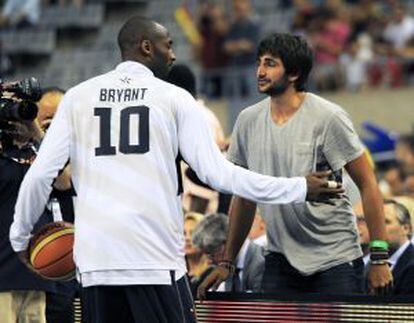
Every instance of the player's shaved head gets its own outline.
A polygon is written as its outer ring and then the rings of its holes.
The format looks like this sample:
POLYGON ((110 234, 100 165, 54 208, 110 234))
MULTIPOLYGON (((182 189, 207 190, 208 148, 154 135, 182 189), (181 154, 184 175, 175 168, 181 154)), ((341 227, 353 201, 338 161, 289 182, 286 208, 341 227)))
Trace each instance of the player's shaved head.
POLYGON ((175 56, 172 49, 172 41, 166 28, 160 24, 148 18, 140 16, 134 16, 127 21, 122 27, 118 35, 118 43, 121 53, 123 61, 131 60, 141 63, 151 69, 155 76, 161 78, 165 78, 168 74, 170 68, 175 59, 175 56))
POLYGON ((140 16, 134 16, 127 21, 122 27, 118 35, 118 44, 123 58, 132 56, 136 55, 136 52, 140 44, 144 40, 148 40, 153 41, 159 36, 165 28, 159 24, 152 20, 148 18, 140 16))

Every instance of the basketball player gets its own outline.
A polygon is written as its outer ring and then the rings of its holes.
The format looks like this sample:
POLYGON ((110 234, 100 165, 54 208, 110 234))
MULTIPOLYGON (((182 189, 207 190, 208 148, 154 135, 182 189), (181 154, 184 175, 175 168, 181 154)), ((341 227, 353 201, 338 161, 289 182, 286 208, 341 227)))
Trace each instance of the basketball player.
MULTIPOLYGON (((387 263, 388 249, 385 239, 385 223, 382 201, 375 177, 366 157, 359 139, 345 111, 338 106, 314 94, 305 91, 305 85, 312 66, 312 53, 305 40, 300 37, 287 34, 275 34, 266 38, 259 44, 257 58, 258 90, 269 97, 246 109, 239 115, 233 134, 228 156, 232 162, 257 172, 277 176, 300 176, 316 170, 329 169, 333 171, 337 181, 341 180, 344 167, 359 188, 371 238, 371 262, 369 280, 371 289, 379 293, 386 293, 392 284, 392 277, 387 263)), ((362 252, 360 247, 352 208, 348 196, 330 202, 277 205, 258 204, 266 222, 268 243, 262 287, 264 292, 293 293, 320 293, 341 294, 362 293, 364 288, 362 252)), ((199 296, 203 297, 208 288, 226 279, 240 248, 248 233, 254 218, 256 204, 241 197, 234 197, 230 213, 230 226, 224 261, 199 287, 199 296)))
POLYGON ((167 30, 156 22, 140 17, 133 17, 126 22, 119 32, 118 39, 123 61, 116 69, 75 86, 65 94, 41 147, 39 154, 22 185, 15 211, 15 218, 10 233, 12 247, 24 258, 33 223, 44 208, 54 178, 70 157, 73 184, 77 194, 75 209, 75 234, 74 257, 78 271, 78 278, 84 289, 89 322, 194 322, 191 297, 185 290, 185 275, 183 222, 179 193, 180 189, 175 160, 179 152, 201 179, 214 188, 264 203, 300 203, 307 199, 325 199, 342 192, 342 188, 329 188, 337 183, 325 180, 328 171, 305 177, 277 178, 256 174, 230 163, 223 157, 211 136, 203 115, 192 96, 184 90, 164 81, 175 58, 172 48, 172 41, 167 30))

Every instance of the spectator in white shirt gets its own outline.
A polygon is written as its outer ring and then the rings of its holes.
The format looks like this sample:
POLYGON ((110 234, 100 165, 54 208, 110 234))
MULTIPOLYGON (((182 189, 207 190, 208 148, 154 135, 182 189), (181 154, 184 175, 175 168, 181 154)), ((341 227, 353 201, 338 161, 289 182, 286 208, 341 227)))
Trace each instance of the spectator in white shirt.
POLYGON ((405 8, 401 5, 396 5, 393 10, 392 19, 384 31, 384 38, 393 45, 395 50, 400 50, 404 49, 408 41, 414 37, 414 18, 406 14, 405 8))

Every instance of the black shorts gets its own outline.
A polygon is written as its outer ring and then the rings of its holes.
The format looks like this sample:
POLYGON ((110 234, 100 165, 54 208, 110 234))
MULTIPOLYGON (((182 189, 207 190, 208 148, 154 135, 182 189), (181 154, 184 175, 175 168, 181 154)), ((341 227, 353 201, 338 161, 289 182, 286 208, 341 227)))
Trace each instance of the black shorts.
POLYGON ((172 279, 173 285, 136 285, 114 286, 95 286, 83 288, 82 295, 82 303, 85 308, 85 317, 81 321, 87 323, 149 323, 164 322, 191 323, 196 322, 195 310, 193 301, 186 276, 176 282, 172 279))

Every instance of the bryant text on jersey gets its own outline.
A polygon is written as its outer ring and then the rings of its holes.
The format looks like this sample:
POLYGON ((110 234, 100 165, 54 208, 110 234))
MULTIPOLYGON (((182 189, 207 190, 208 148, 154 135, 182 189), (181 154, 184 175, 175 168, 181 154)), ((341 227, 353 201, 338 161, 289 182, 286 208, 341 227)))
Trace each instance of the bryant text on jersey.
POLYGON ((147 88, 133 88, 117 89, 107 88, 104 88, 100 89, 100 101, 113 102, 127 102, 131 101, 142 100, 144 99, 147 88))

